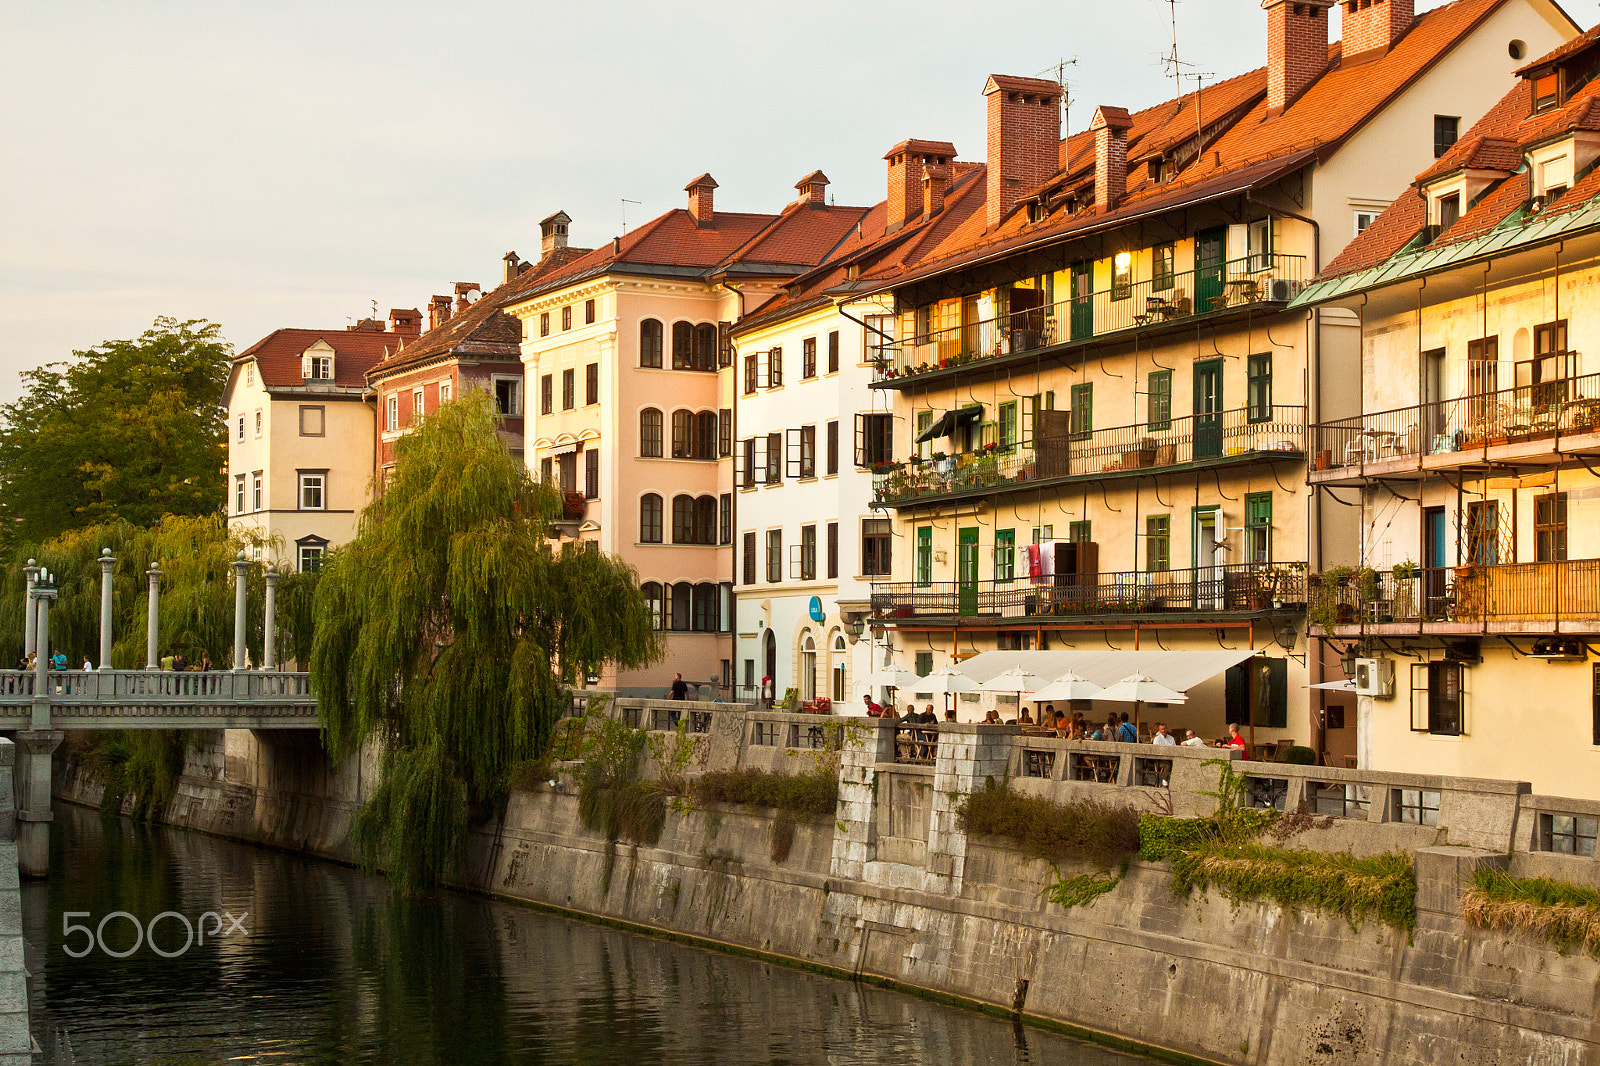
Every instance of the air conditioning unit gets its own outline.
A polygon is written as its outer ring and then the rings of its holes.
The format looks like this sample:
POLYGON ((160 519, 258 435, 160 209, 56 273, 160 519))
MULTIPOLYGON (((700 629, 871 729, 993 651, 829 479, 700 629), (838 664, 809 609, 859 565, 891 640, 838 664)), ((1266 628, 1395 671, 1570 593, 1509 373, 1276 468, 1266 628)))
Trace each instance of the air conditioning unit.
POLYGON ((1292 300, 1299 294, 1301 287, 1300 282, 1286 279, 1274 278, 1268 282, 1266 299, 1271 302, 1288 302, 1292 300))
POLYGON ((1357 658, 1356 663, 1356 690, 1358 694, 1385 699, 1393 699, 1395 691, 1395 662, 1390 658, 1357 658))
POLYGON ((1587 658, 1585 645, 1581 642, 1570 638, 1544 638, 1535 642, 1529 657, 1553 662, 1560 661, 1583 661, 1587 658))

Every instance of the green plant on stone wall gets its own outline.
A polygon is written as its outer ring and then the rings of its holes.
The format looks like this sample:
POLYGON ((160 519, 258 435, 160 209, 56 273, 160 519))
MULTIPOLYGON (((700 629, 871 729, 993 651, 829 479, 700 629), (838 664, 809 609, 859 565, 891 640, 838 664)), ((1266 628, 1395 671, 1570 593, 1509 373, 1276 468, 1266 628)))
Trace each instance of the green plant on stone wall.
POLYGON ((1400 930, 1412 930, 1416 920, 1416 880, 1411 858, 1398 852, 1360 859, 1347 852, 1332 854, 1247 843, 1216 843, 1198 845, 1172 857, 1172 885, 1175 896, 1215 888, 1234 903, 1272 901, 1292 912, 1305 908, 1343 917, 1354 929, 1360 921, 1375 919, 1400 930))
POLYGON ((613 718, 603 718, 591 724, 585 736, 583 764, 577 770, 580 816, 587 828, 604 833, 610 844, 622 840, 635 844, 655 845, 665 825, 665 801, 661 790, 653 783, 639 780, 639 761, 646 747, 646 733, 613 718))
POLYGON ((1543 878, 1517 878, 1499 871, 1480 869, 1475 873, 1470 887, 1462 895, 1463 919, 1473 927, 1506 932, 1520 932, 1544 939, 1562 950, 1582 950, 1600 958, 1600 889, 1543 878))
POLYGON ((689 717, 684 715, 674 730, 647 733, 647 744, 657 768, 657 781, 660 789, 671 797, 670 804, 673 810, 681 815, 691 813, 695 807, 693 790, 690 786, 688 772, 691 766, 703 766, 709 756, 709 745, 700 742, 689 730, 689 717))
POLYGON ((1139 852, 1139 814, 1132 809, 1086 801, 1058 804, 1044 798, 1023 795, 999 783, 992 782, 964 798, 957 812, 961 829, 970 835, 996 837, 1013 842, 1030 858, 1041 858, 1053 863, 1073 861, 1090 863, 1106 870, 1139 852))
POLYGON ((1098 874, 1087 874, 1064 879, 1059 868, 1052 866, 1056 879, 1044 889, 1042 894, 1050 901, 1066 909, 1086 904, 1115 888, 1122 881, 1122 875, 1098 874))

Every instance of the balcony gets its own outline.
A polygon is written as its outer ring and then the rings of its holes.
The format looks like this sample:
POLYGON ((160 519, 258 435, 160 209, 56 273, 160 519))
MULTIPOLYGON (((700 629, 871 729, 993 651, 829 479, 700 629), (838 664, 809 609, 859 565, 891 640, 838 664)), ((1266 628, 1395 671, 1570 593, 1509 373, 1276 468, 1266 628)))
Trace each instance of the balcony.
POLYGON ((1154 280, 1137 282, 954 327, 905 340, 893 348, 881 348, 874 387, 903 388, 912 383, 931 386, 975 368, 1003 369, 1028 353, 1084 345, 1100 339, 1189 327, 1196 321, 1280 306, 1297 296, 1304 277, 1304 256, 1258 255, 1220 263, 1212 267, 1173 274, 1158 287, 1154 280))
POLYGON ((1308 615, 1312 625, 1325 634, 1342 637, 1424 634, 1434 635, 1600 633, 1600 559, 1463 566, 1356 572, 1344 583, 1329 588, 1311 583, 1308 615))
POLYGON ((1134 571, 1063 575, 1052 584, 1033 584, 1025 577, 1012 581, 896 583, 874 585, 870 602, 877 616, 893 624, 914 619, 1004 618, 1099 619, 1136 617, 1195 618, 1296 609, 1306 601, 1305 563, 1284 562, 1267 564, 1241 564, 1159 572, 1134 571))
POLYGON ((952 500, 1042 488, 1081 481, 1164 473, 1187 466, 1215 466, 1263 460, 1304 460, 1304 407, 1279 406, 1256 412, 1244 409, 1174 418, 1166 422, 1117 427, 1006 448, 997 445, 939 460, 917 460, 875 467, 874 492, 877 504, 898 509, 937 505, 952 500))
POLYGON ((1484 464, 1534 464, 1559 462, 1563 456, 1600 455, 1600 374, 1588 374, 1316 424, 1311 430, 1313 466, 1309 479, 1314 483, 1353 483, 1369 477, 1423 477, 1431 472, 1484 464))

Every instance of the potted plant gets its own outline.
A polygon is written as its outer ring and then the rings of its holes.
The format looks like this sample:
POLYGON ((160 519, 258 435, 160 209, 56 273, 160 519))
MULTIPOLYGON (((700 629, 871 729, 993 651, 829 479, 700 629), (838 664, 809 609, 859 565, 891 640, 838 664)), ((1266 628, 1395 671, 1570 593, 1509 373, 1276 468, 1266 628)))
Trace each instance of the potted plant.
POLYGON ((575 491, 570 491, 563 494, 563 518, 569 520, 580 519, 584 516, 586 508, 586 498, 583 492, 575 491))
POLYGON ((1396 618, 1415 618, 1415 579, 1420 571, 1419 565, 1408 559, 1394 565, 1391 571, 1391 577, 1393 601, 1393 613, 1396 618))

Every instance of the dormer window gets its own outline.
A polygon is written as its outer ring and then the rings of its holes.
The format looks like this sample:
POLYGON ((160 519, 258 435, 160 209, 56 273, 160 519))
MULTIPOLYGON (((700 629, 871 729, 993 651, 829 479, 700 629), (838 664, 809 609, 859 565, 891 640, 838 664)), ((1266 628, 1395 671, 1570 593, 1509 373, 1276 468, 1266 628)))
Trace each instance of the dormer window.
POLYGON ((1438 200, 1438 221, 1441 231, 1446 230, 1460 219, 1461 214, 1460 193, 1453 193, 1438 200))
POLYGON ((310 373, 309 377, 313 380, 332 380, 332 358, 328 356, 315 356, 310 359, 310 373))
POLYGON ((1560 106, 1560 72, 1553 70, 1533 78, 1533 93, 1534 101, 1533 112, 1537 114, 1560 106))

